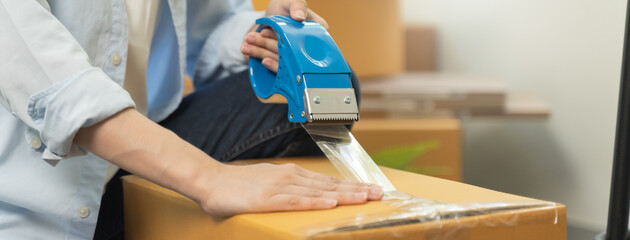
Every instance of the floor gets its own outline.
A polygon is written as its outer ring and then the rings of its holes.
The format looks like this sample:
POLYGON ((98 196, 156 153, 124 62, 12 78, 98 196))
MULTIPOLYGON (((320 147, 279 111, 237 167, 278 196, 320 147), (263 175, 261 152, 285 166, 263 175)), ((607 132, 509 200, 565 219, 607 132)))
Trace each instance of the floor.
POLYGON ((596 235, 600 233, 601 232, 595 232, 591 230, 587 230, 575 227, 569 226, 567 228, 567 240, 592 240, 596 235))

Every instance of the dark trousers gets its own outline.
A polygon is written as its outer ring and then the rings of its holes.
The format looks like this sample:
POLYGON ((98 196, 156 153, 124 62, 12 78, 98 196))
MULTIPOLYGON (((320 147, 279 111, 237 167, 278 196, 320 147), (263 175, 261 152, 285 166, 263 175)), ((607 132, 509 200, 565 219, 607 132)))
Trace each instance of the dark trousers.
MULTIPOLYGON (((180 137, 202 150, 215 159, 222 162, 226 162, 243 159, 323 155, 306 131, 298 124, 289 122, 287 118, 287 106, 283 104, 266 104, 259 102, 250 85, 248 72, 245 71, 223 80, 213 82, 197 88, 194 93, 184 98, 178 109, 160 124, 174 132, 180 137)), ((94 239, 124 239, 123 208, 121 177, 130 173, 120 170, 106 186, 106 191, 103 196, 96 230, 94 239)), ((357 78, 352 74, 352 83, 357 94, 356 98, 358 102, 360 93, 357 78)))

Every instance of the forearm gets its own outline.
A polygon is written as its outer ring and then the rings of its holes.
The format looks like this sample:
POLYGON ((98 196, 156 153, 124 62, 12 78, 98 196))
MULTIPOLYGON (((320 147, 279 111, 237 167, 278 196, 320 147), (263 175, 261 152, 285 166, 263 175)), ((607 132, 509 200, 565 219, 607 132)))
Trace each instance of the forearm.
POLYGON ((312 172, 293 165, 258 164, 243 166, 234 166, 224 165, 214 160, 198 149, 179 138, 175 134, 151 121, 133 109, 126 109, 95 125, 80 129, 75 138, 75 143, 97 155, 133 173, 158 184, 176 191, 198 202, 205 211, 215 216, 228 216, 242 213, 318 209, 326 209, 340 205, 364 203, 368 200, 379 200, 382 196, 382 191, 379 186, 346 181, 312 172))
POLYGON ((75 143, 89 151, 126 170, 163 186, 179 192, 197 201, 207 193, 204 186, 209 183, 204 176, 213 175, 221 169, 223 165, 180 138, 170 131, 149 120, 133 109, 127 109, 93 126, 82 128, 75 137, 75 143))

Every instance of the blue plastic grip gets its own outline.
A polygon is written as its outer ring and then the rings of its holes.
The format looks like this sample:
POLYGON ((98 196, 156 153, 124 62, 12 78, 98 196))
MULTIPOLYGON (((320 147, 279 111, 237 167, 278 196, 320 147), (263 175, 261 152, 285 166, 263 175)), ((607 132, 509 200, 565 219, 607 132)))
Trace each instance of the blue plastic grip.
POLYGON ((285 97, 288 103, 288 117, 290 122, 308 122, 303 114, 305 106, 303 96, 305 88, 351 88, 350 76, 351 72, 339 49, 325 28, 313 21, 307 21, 301 22, 293 20, 286 16, 271 16, 264 18, 257 19, 256 23, 261 25, 257 28, 257 33, 266 28, 271 28, 275 33, 278 41, 279 66, 277 75, 262 65, 262 59, 250 58, 249 63, 250 80, 254 91, 260 98, 266 99, 275 94, 279 94, 285 97))

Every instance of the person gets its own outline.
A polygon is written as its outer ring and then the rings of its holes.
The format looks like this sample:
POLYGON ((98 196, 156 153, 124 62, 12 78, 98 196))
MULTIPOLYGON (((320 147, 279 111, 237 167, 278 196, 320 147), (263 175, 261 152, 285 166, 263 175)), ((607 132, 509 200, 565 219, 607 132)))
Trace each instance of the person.
MULTIPOLYGON (((271 70, 277 70, 277 41, 271 32, 254 33, 254 20, 265 15, 288 15, 299 21, 310 19, 327 26, 324 20, 308 8, 304 0, 271 0, 265 13, 254 12, 249 0, 186 1, 164 0, 147 2, 159 3, 153 24, 148 29, 138 28, 135 20, 146 21, 131 10, 139 0, 113 0, 93 1, 71 0, 58 1, 28 0, 20 1, 0 0, 0 47, 3 60, 0 66, 0 141, 0 239, 58 239, 117 238, 122 236, 119 228, 105 229, 94 236, 95 228, 110 210, 101 210, 101 197, 116 192, 111 182, 104 191, 109 163, 163 186, 174 190, 194 200, 209 214, 223 218, 241 213, 322 209, 380 199, 383 191, 378 186, 348 181, 309 171, 292 164, 229 165, 222 163, 246 158, 294 156, 314 153, 314 144, 300 126, 286 121, 286 105, 261 104, 256 98, 248 82, 246 57, 261 58, 264 65, 271 70), (185 72, 193 77, 197 91, 182 100, 182 84, 185 72), (138 39, 150 37, 150 53, 143 55, 143 45, 133 44, 138 39), (137 98, 139 89, 126 86, 134 81, 144 87, 144 98, 137 98), (147 56, 146 71, 138 70, 135 60, 142 59, 147 56), (129 77, 133 71, 145 78, 129 77)), ((108 204, 107 197, 103 197, 103 205, 108 204)))

